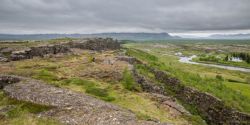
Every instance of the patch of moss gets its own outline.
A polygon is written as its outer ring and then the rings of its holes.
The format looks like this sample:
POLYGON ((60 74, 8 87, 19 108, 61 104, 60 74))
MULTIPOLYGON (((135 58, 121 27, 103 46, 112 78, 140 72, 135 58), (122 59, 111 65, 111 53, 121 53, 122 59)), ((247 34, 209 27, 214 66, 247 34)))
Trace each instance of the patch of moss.
POLYGON ((0 119, 0 125, 4 125, 8 124, 13 125, 24 125, 28 124, 37 125, 59 125, 59 122, 48 118, 39 118, 35 116, 38 113, 46 111, 54 107, 52 107, 41 105, 35 104, 23 101, 20 101, 8 98, 4 93, 3 91, 0 91, 0 107, 10 106, 14 106, 8 111, 7 111, 3 119, 0 119))
POLYGON ((114 101, 115 99, 114 97, 110 96, 109 91, 109 89, 107 88, 102 88, 98 87, 98 84, 92 81, 82 79, 78 78, 71 78, 66 80, 65 79, 62 83, 62 85, 70 86, 68 85, 74 84, 72 85, 82 86, 86 93, 93 95, 103 100, 108 101, 114 101))
POLYGON ((39 70, 38 73, 33 76, 34 78, 46 81, 47 82, 51 82, 59 80, 58 79, 58 78, 54 73, 49 71, 45 69, 41 69, 43 70, 39 70))
POLYGON ((137 112, 136 115, 138 119, 143 120, 152 120, 153 118, 146 114, 139 112, 137 112))
POLYGON ((114 101, 115 99, 115 98, 110 96, 107 89, 98 88, 94 87, 91 87, 86 89, 86 93, 88 93, 95 96, 99 97, 103 100, 108 101, 114 101))

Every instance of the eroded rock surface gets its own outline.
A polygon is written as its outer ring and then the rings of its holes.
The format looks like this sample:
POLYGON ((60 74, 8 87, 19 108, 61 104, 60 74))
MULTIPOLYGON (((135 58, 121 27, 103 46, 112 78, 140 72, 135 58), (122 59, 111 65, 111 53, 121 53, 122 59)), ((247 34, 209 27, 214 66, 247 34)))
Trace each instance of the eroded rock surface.
POLYGON ((111 39, 113 38, 91 38, 93 39, 88 39, 84 40, 86 39, 81 40, 81 39, 79 40, 67 43, 67 46, 68 44, 70 48, 74 48, 85 49, 98 51, 105 50, 111 50, 120 49, 120 43, 116 40, 111 39))
POLYGON ((48 111, 41 113, 40 116, 51 117, 58 120, 63 123, 71 125, 76 125, 80 124, 83 125, 119 125, 159 125, 164 123, 159 123, 151 121, 143 121, 137 120, 136 115, 129 111, 114 105, 92 97, 88 96, 84 94, 71 91, 67 89, 58 88, 44 83, 40 81, 27 78, 12 76, 0 76, 0 78, 6 78, 6 77, 10 78, 19 79, 20 81, 14 84, 9 84, 4 87, 4 92, 12 98, 19 100, 31 102, 37 104, 51 106, 56 107, 48 111))
POLYGON ((20 81, 20 78, 16 77, 8 76, 0 76, 0 89, 1 89, 5 86, 11 84, 16 83, 20 81))
POLYGON ((151 69, 156 78, 161 82, 170 88, 176 95, 174 96, 180 100, 188 104, 195 106, 197 110, 201 115, 207 122, 208 124, 221 125, 227 124, 232 125, 246 125, 250 124, 250 114, 240 112, 227 106, 223 101, 216 97, 208 93, 202 92, 196 89, 182 85, 178 79, 176 78, 170 77, 166 72, 155 69, 151 69))
POLYGON ((158 102, 163 105, 167 105, 167 106, 172 108, 174 109, 181 114, 185 114, 189 115, 190 114, 182 105, 178 104, 176 99, 174 97, 168 96, 166 95, 168 95, 165 91, 165 90, 164 86, 157 85, 157 84, 149 80, 140 74, 134 69, 133 70, 133 74, 135 79, 138 84, 140 84, 143 90, 144 91, 150 93, 149 96, 154 100, 158 102))
MULTIPOLYGON (((8 58, 9 61, 14 61, 26 59, 30 59, 34 57, 43 57, 49 54, 67 53, 71 52, 71 49, 75 48, 82 49, 93 50, 97 51, 108 50, 113 50, 120 49, 120 43, 116 40, 111 39, 113 38, 105 38, 107 39, 99 38, 95 38, 91 39, 82 39, 69 42, 56 44, 52 45, 39 46, 27 48, 26 50, 16 51, 11 51, 11 55, 8 58)), ((5 61, 4 58, 6 59, 8 57, 1 57, 0 55, 0 62, 1 60, 5 61)))
POLYGON ((9 60, 14 61, 25 59, 30 59, 34 57, 43 57, 48 54, 52 54, 65 53, 70 52, 70 48, 67 46, 58 44, 58 45, 42 46, 35 47, 31 47, 30 49, 20 51, 16 51, 11 54, 9 60))

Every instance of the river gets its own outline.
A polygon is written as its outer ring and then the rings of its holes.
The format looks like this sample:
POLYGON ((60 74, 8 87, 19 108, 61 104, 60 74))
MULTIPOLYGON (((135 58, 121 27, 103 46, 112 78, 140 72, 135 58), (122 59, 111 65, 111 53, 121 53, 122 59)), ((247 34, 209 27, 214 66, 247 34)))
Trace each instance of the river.
POLYGON ((193 63, 192 59, 198 56, 194 55, 189 57, 184 56, 180 56, 179 62, 191 64, 201 65, 214 67, 226 69, 228 70, 232 70, 246 72, 250 72, 250 69, 246 68, 237 67, 231 66, 219 65, 213 64, 209 64, 194 62, 193 63))

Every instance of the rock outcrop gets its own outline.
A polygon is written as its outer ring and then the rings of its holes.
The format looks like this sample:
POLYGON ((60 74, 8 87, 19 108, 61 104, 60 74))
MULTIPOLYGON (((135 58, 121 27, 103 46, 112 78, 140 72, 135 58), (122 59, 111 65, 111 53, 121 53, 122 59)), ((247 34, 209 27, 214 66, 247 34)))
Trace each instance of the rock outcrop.
POLYGON ((176 99, 172 97, 169 96, 165 91, 165 90, 164 86, 157 85, 157 84, 149 80, 143 76, 138 73, 134 68, 133 71, 133 75, 136 82, 142 87, 143 91, 150 93, 150 96, 155 100, 161 104, 166 105, 174 109, 182 114, 190 114, 184 107, 177 103, 176 99))
POLYGON ((42 46, 36 47, 32 47, 29 49, 21 51, 16 51, 11 54, 10 59, 11 61, 15 61, 25 59, 30 59, 34 57, 43 57, 48 54, 52 54, 65 53, 70 52, 70 48, 67 46, 58 44, 58 45, 42 46))
POLYGON ((128 125, 163 125, 163 123, 159 123, 151 121, 147 121, 137 120, 136 116, 131 112, 127 110, 114 105, 81 93, 74 92, 70 90, 56 87, 49 85, 37 80, 27 78, 12 76, 0 76, 3 80, 0 82, 5 84, 4 91, 8 96, 15 99, 29 102, 37 104, 50 106, 55 107, 50 110, 39 114, 39 116, 44 117, 50 117, 56 119, 65 124, 74 125, 82 124, 87 125, 85 124, 94 125, 128 125), (21 80, 14 84, 10 84, 6 85, 10 81, 14 81, 11 79, 17 79, 21 80))
MULTIPOLYGON (((71 48, 75 48, 93 50, 97 51, 108 50, 113 50, 120 49, 120 43, 116 40, 111 39, 113 38, 105 38, 107 39, 99 38, 94 38, 92 39, 88 39, 78 40, 66 43, 63 43, 52 45, 43 46, 31 47, 28 49, 20 51, 13 51, 9 58, 7 59, 10 61, 14 61, 26 59, 30 59, 34 57, 43 57, 49 54, 51 54, 66 53, 71 52, 71 48)), ((5 57, 1 57, 0 60, 5 61, 6 61, 6 59, 5 57)))
POLYGON ((153 93, 164 95, 166 94, 164 88, 164 86, 161 86, 154 83, 138 73, 134 68, 133 71, 133 75, 135 80, 139 85, 140 83, 140 85, 143 90, 143 91, 153 93))
POLYGON ((70 48, 74 48, 85 49, 98 51, 105 50, 113 50, 120 49, 120 43, 116 40, 111 39, 113 38, 91 38, 93 39, 88 39, 78 40, 71 42, 67 43, 67 44, 70 48))
POLYGON ((0 62, 7 62, 8 60, 8 58, 3 57, 2 58, 0 54, 0 62))
POLYGON ((1 76, 0 79, 0 89, 3 89, 4 86, 11 84, 16 83, 20 81, 20 78, 16 77, 8 76, 1 76))
POLYGON ((117 56, 116 58, 121 61, 124 61, 129 63, 130 64, 141 64, 141 62, 135 58, 134 57, 124 56, 117 56))
POLYGON ((250 115, 245 113, 239 112, 225 105, 223 101, 211 95, 212 94, 202 92, 193 88, 182 85, 180 81, 178 79, 171 77, 166 73, 163 71, 151 68, 152 73, 153 73, 158 80, 160 82, 164 84, 174 92, 176 98, 188 104, 195 106, 198 111, 202 117, 206 120, 208 124, 219 125, 229 124, 230 125, 240 125, 244 124, 245 125, 250 124, 250 115))
MULTIPOLYGON (((167 88, 174 93, 175 97, 185 103, 193 106, 197 109, 201 116, 205 119, 208 124, 215 125, 222 125, 226 124, 233 125, 246 125, 250 124, 250 114, 240 112, 225 105, 223 101, 208 93, 202 92, 193 88, 183 85, 179 79, 172 77, 167 73, 163 71, 156 69, 146 65, 147 64, 143 64, 150 71, 154 74, 155 78, 157 78, 158 82, 163 83, 164 86, 160 85, 153 84, 143 76, 137 73, 136 70, 133 71, 136 82, 141 85, 144 91, 149 92, 150 92, 162 95, 166 95, 167 93, 165 92, 166 88, 167 88)), ((132 62, 128 60, 124 61, 130 62, 132 62)), ((130 63, 133 64, 137 64, 135 63, 130 63)), ((142 64, 141 62, 139 63, 142 64)))

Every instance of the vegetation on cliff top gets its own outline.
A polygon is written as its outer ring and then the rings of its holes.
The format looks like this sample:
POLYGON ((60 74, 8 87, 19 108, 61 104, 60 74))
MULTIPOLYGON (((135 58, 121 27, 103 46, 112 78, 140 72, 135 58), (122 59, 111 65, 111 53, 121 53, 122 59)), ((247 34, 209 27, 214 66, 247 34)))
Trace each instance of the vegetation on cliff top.
MULTIPOLYGON (((203 69, 203 72, 209 73, 212 72, 208 70, 208 68, 200 66, 195 66, 186 64, 182 64, 177 61, 176 58, 170 55, 165 55, 163 56, 162 54, 158 53, 157 49, 152 48, 152 44, 146 47, 145 48, 145 44, 134 44, 136 45, 131 44, 133 45, 128 45, 130 49, 127 49, 127 54, 131 56, 133 56, 147 63, 151 66, 168 72, 175 77, 176 77, 182 81, 182 84, 196 88, 204 92, 208 92, 221 99, 229 106, 237 109, 244 112, 250 112, 250 106, 249 101, 250 103, 250 98, 249 94, 245 94, 248 92, 245 92, 237 91, 237 88, 243 88, 248 87, 249 89, 249 85, 242 86, 236 82, 234 88, 232 85, 226 84, 226 80, 216 78, 216 73, 214 77, 206 76, 202 76, 202 74, 198 74, 197 72, 193 72, 193 70, 186 70, 191 68, 195 70, 198 67, 203 69), (150 54, 142 50, 149 49, 150 54), (133 49, 134 47, 135 46, 141 50, 136 49, 133 49), (139 47, 142 46, 144 47, 139 47)), ((241 75, 242 73, 238 74, 235 70, 235 74, 241 75)), ((227 72, 221 69, 220 69, 221 72, 227 72)), ((228 76, 224 79, 227 80, 228 76)), ((211 69, 215 69, 208 67, 211 69)), ((230 72, 234 72, 234 71, 230 71, 230 72)), ((245 77, 247 76, 246 74, 245 77)))

